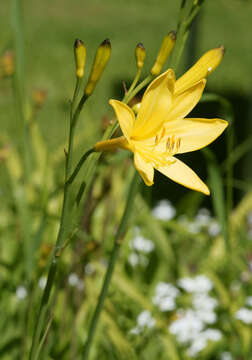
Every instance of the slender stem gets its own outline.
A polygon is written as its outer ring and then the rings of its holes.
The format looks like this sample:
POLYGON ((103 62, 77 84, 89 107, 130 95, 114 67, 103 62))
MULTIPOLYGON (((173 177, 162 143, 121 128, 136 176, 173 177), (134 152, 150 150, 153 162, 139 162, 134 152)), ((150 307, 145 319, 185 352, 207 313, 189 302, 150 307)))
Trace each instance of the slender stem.
POLYGON ((131 93, 135 87, 140 77, 142 70, 142 68, 139 68, 133 81, 128 91, 128 93, 131 93))
POLYGON ((117 233, 115 237, 114 244, 105 276, 102 288, 97 304, 95 311, 92 318, 88 334, 88 337, 85 346, 83 356, 83 360, 87 360, 89 355, 90 349, 95 333, 100 315, 107 295, 110 282, 112 277, 116 262, 118 258, 120 247, 127 229, 128 221, 133 208, 135 195, 136 195, 139 183, 139 174, 135 171, 130 187, 125 208, 117 233))
POLYGON ((72 182, 73 182, 75 178, 78 174, 82 166, 90 154, 94 152, 95 150, 92 148, 90 149, 84 153, 80 160, 79 161, 75 169, 72 174, 67 181, 68 184, 72 184, 72 182))
POLYGON ((46 286, 44 290, 36 323, 34 332, 33 336, 32 345, 30 353, 30 360, 36 358, 39 348, 38 346, 40 338, 44 325, 51 292, 55 278, 56 273, 61 252, 61 250, 64 246, 64 242, 67 234, 67 222, 69 215, 67 211, 69 203, 69 189, 71 184, 66 180, 70 177, 72 169, 72 162, 73 148, 74 134, 76 126, 77 121, 82 108, 87 98, 88 97, 83 96, 80 101, 75 111, 73 113, 73 108, 76 102, 78 94, 79 83, 79 79, 77 79, 73 99, 71 103, 70 116, 70 123, 68 144, 68 148, 66 154, 65 177, 65 181, 63 199, 63 203, 61 215, 60 226, 56 243, 54 250, 52 261, 49 270, 46 286))
POLYGON ((134 89, 132 91, 128 91, 128 92, 124 97, 122 101, 123 102, 127 104, 135 95, 151 81, 155 78, 154 77, 152 74, 150 74, 134 89))

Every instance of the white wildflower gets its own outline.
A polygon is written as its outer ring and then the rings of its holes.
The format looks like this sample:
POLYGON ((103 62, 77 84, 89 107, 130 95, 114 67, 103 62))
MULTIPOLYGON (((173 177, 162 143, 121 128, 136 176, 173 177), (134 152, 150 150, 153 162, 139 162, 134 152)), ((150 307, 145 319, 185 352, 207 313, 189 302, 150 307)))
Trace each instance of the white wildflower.
POLYGON ((177 338, 179 342, 184 343, 191 341, 192 341, 199 336, 197 335, 203 330, 204 326, 204 324, 202 320, 198 318, 197 314, 193 310, 189 309, 190 310, 185 311, 183 315, 172 323, 169 328, 171 333, 175 335, 176 335, 177 338))
POLYGON ((213 287, 213 285, 210 279, 204 275, 199 275, 193 278, 189 277, 181 278, 178 282, 179 286, 189 293, 200 293, 209 292, 213 287))
POLYGON ((132 267, 134 267, 138 264, 140 260, 138 254, 134 252, 133 252, 129 255, 128 262, 130 263, 132 267))
POLYGON ((232 360, 233 359, 231 353, 229 352, 222 352, 220 355, 220 360, 232 360))
POLYGON ((94 273, 95 269, 92 263, 87 263, 85 266, 84 270, 86 275, 89 275, 90 276, 94 273))
POLYGON ((162 200, 157 203, 157 205, 153 208, 152 213, 152 215, 157 219, 163 220, 166 221, 170 220, 175 217, 176 213, 176 209, 175 209, 170 201, 166 200, 162 200))
POLYGON ((209 210, 205 208, 203 208, 199 210, 195 218, 195 222, 201 226, 202 227, 207 226, 210 222, 212 218, 211 217, 209 210))
POLYGON ((79 280, 78 276, 74 273, 71 273, 68 278, 68 282, 70 286, 77 286, 79 281, 79 280))
POLYGON ((45 286, 46 286, 47 280, 45 276, 41 276, 43 277, 40 277, 39 282, 38 281, 39 287, 42 289, 40 290, 44 290, 45 286))
POLYGON ((241 307, 235 314, 235 318, 239 320, 240 320, 246 324, 252 324, 252 310, 248 309, 249 308, 241 307))
POLYGON ((215 220, 214 220, 209 224, 208 228, 208 232, 210 236, 214 237, 220 234, 221 228, 219 223, 215 220))
POLYGON ((153 251, 154 247, 155 247, 153 242, 150 240, 143 237, 144 236, 137 235, 137 236, 133 238, 130 242, 130 248, 144 253, 149 253, 153 251))
POLYGON ((16 290, 16 298, 17 296, 18 300, 22 300, 25 299, 27 295, 27 291, 25 287, 23 286, 18 286, 18 288, 16 290))
POLYGON ((169 311, 174 310, 176 306, 175 301, 176 297, 178 296, 180 292, 176 287, 171 284, 163 282, 161 282, 156 286, 154 298, 152 299, 154 304, 158 306, 161 311, 169 311))
POLYGON ((252 308, 252 296, 250 296, 246 298, 246 305, 251 306, 252 308))
POLYGON ((199 333, 197 337, 193 340, 191 345, 188 351, 188 354, 191 356, 195 356, 206 347, 209 340, 211 341, 215 341, 215 342, 220 340, 222 336, 222 334, 219 330, 213 329, 206 329, 206 330, 199 333))
POLYGON ((147 310, 145 310, 138 315, 137 320, 137 326, 130 330, 130 333, 136 335, 140 333, 145 329, 151 329, 155 327, 155 320, 152 316, 150 312, 147 310))

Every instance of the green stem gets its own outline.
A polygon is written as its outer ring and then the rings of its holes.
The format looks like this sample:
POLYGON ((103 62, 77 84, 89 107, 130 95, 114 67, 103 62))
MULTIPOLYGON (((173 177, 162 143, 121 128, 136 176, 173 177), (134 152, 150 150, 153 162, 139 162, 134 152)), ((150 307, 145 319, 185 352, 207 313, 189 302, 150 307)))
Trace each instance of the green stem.
POLYGON ((67 182, 67 179, 70 177, 72 169, 72 162, 73 148, 74 134, 76 126, 77 121, 82 108, 87 98, 88 97, 83 96, 80 101, 76 109, 73 114, 73 108, 75 105, 78 95, 79 81, 77 78, 73 99, 71 104, 70 115, 70 126, 69 133, 68 148, 66 154, 65 176, 65 180, 62 211, 61 215, 60 226, 56 243, 54 250, 53 257, 49 270, 46 286, 44 290, 38 315, 33 336, 32 345, 30 353, 30 358, 31 360, 37 357, 37 353, 39 350, 39 346, 38 346, 42 331, 44 327, 45 319, 49 302, 49 300, 55 277, 58 266, 59 260, 66 236, 67 232, 67 222, 69 215, 67 210, 69 205, 69 190, 71 183, 67 182))
POLYGON ((132 92, 136 85, 140 77, 142 70, 142 68, 139 68, 137 71, 136 75, 128 91, 129 94, 132 92))
POLYGON ((126 204, 125 208, 117 233, 115 237, 114 244, 105 276, 102 288, 95 311, 92 318, 88 334, 88 337, 84 349, 83 360, 87 360, 89 355, 91 345, 94 337, 98 322, 108 291, 109 286, 113 273, 117 259, 118 259, 120 247, 123 239, 126 232, 129 219, 134 203, 134 199, 137 192, 139 181, 139 174, 135 171, 130 187, 126 204))
POLYGON ((172 57, 170 65, 171 68, 175 69, 178 65, 180 59, 186 42, 189 34, 191 24, 195 18, 199 11, 204 1, 204 0, 199 1, 195 3, 195 0, 182 0, 179 18, 177 29, 177 37, 175 47, 172 53, 172 57))

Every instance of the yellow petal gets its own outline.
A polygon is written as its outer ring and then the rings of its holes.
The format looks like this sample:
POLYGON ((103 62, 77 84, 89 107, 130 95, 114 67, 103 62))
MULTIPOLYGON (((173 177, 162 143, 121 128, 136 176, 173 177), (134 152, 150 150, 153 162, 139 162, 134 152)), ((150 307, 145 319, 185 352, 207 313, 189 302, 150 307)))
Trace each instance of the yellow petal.
POLYGON ((184 91, 184 92, 174 96, 170 111, 167 114, 166 121, 170 121, 179 119, 183 118, 189 114, 199 101, 201 97, 206 83, 206 79, 203 79, 197 83, 184 91))
POLYGON ((193 190, 195 190, 203 193, 207 195, 211 194, 208 188, 204 182, 199 178, 191 168, 186 165, 181 161, 177 159, 173 158, 175 160, 172 164, 165 166, 160 166, 157 170, 174 181, 180 184, 193 190))
POLYGON ((153 183, 154 173, 154 169, 151 163, 150 162, 146 162, 141 155, 137 152, 135 152, 134 155, 134 163, 137 170, 140 174, 144 181, 147 186, 151 186, 153 183))
POLYGON ((194 151, 202 148, 206 146, 215 140, 225 129, 228 125, 227 121, 220 119, 212 119, 190 118, 188 119, 183 119, 172 122, 166 127, 166 133, 165 137, 166 139, 174 135, 176 139, 180 139, 179 142, 179 147, 175 153, 184 153, 194 151))
POLYGON ((96 152, 111 151, 115 150, 119 148, 130 150, 131 150, 130 146, 127 140, 124 136, 122 136, 117 138, 101 141, 100 141, 95 144, 94 149, 96 152))
POLYGON ((142 100, 140 109, 133 129, 132 136, 136 139, 141 139, 146 138, 152 136, 159 130, 168 114, 171 105, 175 80, 174 70, 170 69, 158 77, 150 84, 145 93, 142 100))
POLYGON ((221 61, 224 54, 224 48, 223 46, 215 48, 205 53, 189 70, 176 81, 175 86, 175 93, 180 93, 184 91, 193 85, 200 80, 207 77, 217 67, 221 61))
POLYGON ((135 120, 135 116, 134 113, 130 107, 129 107, 125 104, 117 100, 110 99, 109 103, 113 108, 114 110, 124 136, 128 141, 130 138, 131 134, 135 120))

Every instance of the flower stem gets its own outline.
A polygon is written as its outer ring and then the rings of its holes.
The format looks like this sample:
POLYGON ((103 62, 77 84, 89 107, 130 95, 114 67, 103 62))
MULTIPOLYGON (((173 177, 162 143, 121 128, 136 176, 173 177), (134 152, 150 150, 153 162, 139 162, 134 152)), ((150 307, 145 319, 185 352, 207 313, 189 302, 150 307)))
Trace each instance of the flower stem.
POLYGON ((114 244, 105 276, 102 288, 95 311, 92 318, 88 334, 88 337, 84 349, 83 360, 87 360, 89 355, 91 345, 94 337, 98 322, 99 318, 101 312, 107 295, 110 282, 112 277, 116 262, 118 258, 120 247, 125 234, 127 230, 128 221, 133 208, 135 195, 136 195, 139 183, 139 174, 135 171, 130 187, 125 208, 121 221, 114 240, 114 244))
POLYGON ((30 360, 36 359, 40 350, 39 343, 42 331, 45 325, 45 322, 49 300, 59 262, 61 251, 64 247, 64 242, 67 235, 67 220, 69 215, 67 210, 69 205, 69 190, 71 183, 67 181, 71 174, 72 168, 73 143, 75 130, 77 121, 82 108, 88 97, 83 96, 74 112, 74 109, 77 99, 80 83, 79 79, 77 77, 75 90, 71 104, 70 115, 70 123, 68 144, 68 148, 66 152, 65 177, 65 181, 63 199, 63 203, 61 215, 60 226, 56 243, 53 254, 53 256, 49 270, 46 286, 44 290, 36 323, 34 331, 30 353, 30 360))
POLYGON ((180 11, 178 24, 177 29, 177 37, 175 47, 172 53, 172 57, 170 65, 171 68, 175 69, 178 65, 180 59, 187 39, 189 34, 191 24, 195 18, 199 11, 204 1, 205 0, 197 0, 199 1, 191 0, 182 0, 180 11))

